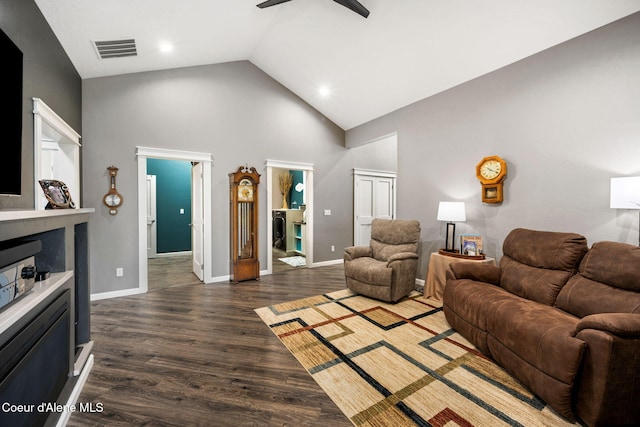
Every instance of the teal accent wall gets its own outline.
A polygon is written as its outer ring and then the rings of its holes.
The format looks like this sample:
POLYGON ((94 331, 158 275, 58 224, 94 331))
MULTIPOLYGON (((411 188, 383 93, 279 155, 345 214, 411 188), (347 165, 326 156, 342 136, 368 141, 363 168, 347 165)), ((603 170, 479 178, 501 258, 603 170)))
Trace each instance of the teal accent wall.
POLYGON ((157 238, 157 253, 165 253, 187 251, 191 251, 191 229, 189 225, 191 221, 191 162, 183 161, 159 159, 147 159, 147 174, 156 176, 157 238), (184 209, 184 214, 180 214, 180 209, 184 209))
POLYGON ((290 170, 289 172, 292 176, 292 187, 290 192, 290 196, 289 209, 299 209, 304 202, 304 190, 300 192, 296 191, 295 188, 298 183, 303 183, 304 177, 304 172, 300 170, 290 170))

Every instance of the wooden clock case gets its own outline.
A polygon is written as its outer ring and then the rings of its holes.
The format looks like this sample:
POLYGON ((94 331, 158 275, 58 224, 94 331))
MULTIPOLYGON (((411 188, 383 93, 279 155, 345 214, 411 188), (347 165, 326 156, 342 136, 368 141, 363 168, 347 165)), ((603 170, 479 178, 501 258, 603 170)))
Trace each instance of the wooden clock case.
POLYGON ((481 194, 483 203, 502 203, 504 198, 503 188, 504 180, 506 179, 507 171, 507 164, 500 156, 489 156, 482 159, 476 168, 476 177, 480 180, 482 188, 481 194), (495 177, 489 178, 483 176, 482 169, 483 166, 489 162, 497 162, 500 166, 500 171, 495 177))
POLYGON ((259 280, 260 274, 260 268, 258 256, 258 187, 260 176, 254 167, 240 166, 236 172, 229 174, 230 188, 230 267, 231 281, 235 283, 247 280, 259 280))

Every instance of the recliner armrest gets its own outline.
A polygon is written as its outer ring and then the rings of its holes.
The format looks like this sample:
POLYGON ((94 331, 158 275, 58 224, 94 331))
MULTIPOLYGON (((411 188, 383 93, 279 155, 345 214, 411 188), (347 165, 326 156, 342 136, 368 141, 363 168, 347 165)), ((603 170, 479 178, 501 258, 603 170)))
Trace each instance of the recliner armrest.
POLYGON ((419 258, 418 254, 411 252, 401 252, 395 254, 388 258, 387 265, 388 267, 392 262, 397 261, 399 261, 409 259, 417 259, 419 258))
POLYGON ((487 264, 463 262, 459 262, 457 263, 451 263, 447 271, 446 276, 447 280, 452 279, 468 279, 476 281, 489 283, 498 286, 500 285, 501 269, 496 266, 487 264))
POLYGON ((576 333, 586 329, 593 329, 608 332, 622 338, 640 338, 640 314, 632 313, 601 313, 586 316, 576 325, 576 333))
POLYGON ((350 261, 357 258, 364 257, 372 257, 372 251, 371 247, 365 246, 351 246, 346 248, 345 247, 344 258, 345 261, 350 261))

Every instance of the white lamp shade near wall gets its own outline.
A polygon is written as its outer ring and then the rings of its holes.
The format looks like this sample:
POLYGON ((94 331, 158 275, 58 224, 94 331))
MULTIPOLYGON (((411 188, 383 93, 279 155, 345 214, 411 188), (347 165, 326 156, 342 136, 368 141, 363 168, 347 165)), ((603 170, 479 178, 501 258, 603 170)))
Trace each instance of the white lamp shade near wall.
POLYGON ((640 209, 640 176, 636 177, 625 177, 611 178, 610 208, 621 209, 640 209))
POLYGON ((447 221, 451 222, 458 221, 466 221, 465 205, 464 202, 440 202, 437 217, 437 221, 447 221))

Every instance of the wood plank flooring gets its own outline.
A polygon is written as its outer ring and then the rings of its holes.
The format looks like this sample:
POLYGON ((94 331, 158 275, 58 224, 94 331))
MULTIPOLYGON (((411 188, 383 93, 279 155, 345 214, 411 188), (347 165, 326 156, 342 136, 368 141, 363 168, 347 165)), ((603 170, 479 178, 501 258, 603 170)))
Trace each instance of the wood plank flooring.
POLYGON ((329 292, 345 288, 342 265, 297 269, 265 276, 261 280, 232 284, 228 282, 204 285, 196 281, 163 288, 141 295, 92 302, 92 338, 94 342, 95 364, 78 402, 102 403, 103 413, 73 413, 68 426, 152 426, 353 426, 350 422, 252 310, 259 307, 329 292))

